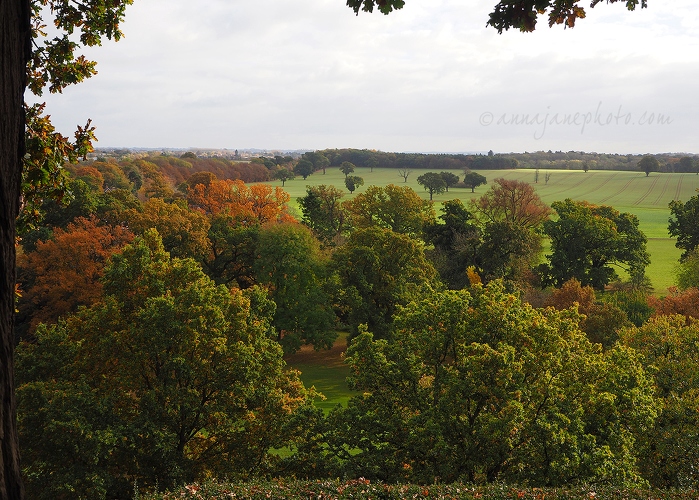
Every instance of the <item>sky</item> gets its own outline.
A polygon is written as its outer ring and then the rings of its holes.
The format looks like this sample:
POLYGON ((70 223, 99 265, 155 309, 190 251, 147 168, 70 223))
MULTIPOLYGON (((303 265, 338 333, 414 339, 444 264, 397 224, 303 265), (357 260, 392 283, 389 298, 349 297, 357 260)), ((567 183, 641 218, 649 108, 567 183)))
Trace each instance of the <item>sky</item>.
POLYGON ((573 29, 549 28, 544 17, 533 34, 511 30, 500 35, 485 24, 497 0, 407 0, 404 8, 389 15, 361 13, 358 17, 340 0, 136 0, 126 11, 123 40, 84 50, 87 57, 97 61, 98 75, 57 95, 42 96, 58 130, 67 135, 91 118, 101 147, 266 149, 271 150, 354 148, 401 152, 514 152, 555 150, 634 154, 673 152, 699 153, 699 10, 693 0, 648 0, 649 8, 628 12, 622 2, 596 5, 573 29))

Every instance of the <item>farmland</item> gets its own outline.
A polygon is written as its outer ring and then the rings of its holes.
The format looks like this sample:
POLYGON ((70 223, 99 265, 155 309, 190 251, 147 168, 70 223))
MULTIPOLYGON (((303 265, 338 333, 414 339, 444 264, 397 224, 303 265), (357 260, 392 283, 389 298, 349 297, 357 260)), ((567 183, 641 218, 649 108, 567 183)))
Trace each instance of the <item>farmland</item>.
MULTIPOLYGON (((534 185, 539 196, 547 203, 568 198, 575 200, 585 200, 591 203, 610 205, 621 211, 635 214, 639 218, 641 230, 648 236, 648 249, 651 255, 651 265, 646 269, 656 293, 662 295, 674 282, 673 268, 681 253, 674 245, 674 240, 668 236, 667 225, 669 214, 668 203, 672 200, 686 200, 695 194, 699 184, 699 175, 688 173, 653 173, 647 177, 641 172, 599 171, 539 170, 539 182, 535 184, 535 171, 527 169, 512 170, 482 171, 489 181, 499 177, 527 182, 534 185), (550 174, 549 182, 545 182, 545 174, 550 174)), ((354 174, 363 177, 365 185, 354 194, 361 193, 368 185, 385 185, 391 183, 410 186, 427 200, 430 196, 416 181, 422 171, 412 171, 405 184, 396 169, 375 168, 372 173, 368 168, 357 168, 354 174)), ((344 190, 344 176, 337 168, 329 168, 324 176, 321 171, 315 173, 304 180, 299 177, 286 183, 284 187, 290 194, 295 209, 295 200, 305 194, 306 186, 325 184, 333 185, 344 190)), ((486 190, 488 186, 481 186, 472 194, 470 189, 452 188, 449 192, 435 197, 436 202, 457 198, 465 201, 478 197, 486 190)), ((346 200, 354 196, 346 193, 346 200)), ((275 185, 281 185, 280 181, 275 181, 275 185)), ((462 174, 458 171, 454 171, 458 175, 462 174)))

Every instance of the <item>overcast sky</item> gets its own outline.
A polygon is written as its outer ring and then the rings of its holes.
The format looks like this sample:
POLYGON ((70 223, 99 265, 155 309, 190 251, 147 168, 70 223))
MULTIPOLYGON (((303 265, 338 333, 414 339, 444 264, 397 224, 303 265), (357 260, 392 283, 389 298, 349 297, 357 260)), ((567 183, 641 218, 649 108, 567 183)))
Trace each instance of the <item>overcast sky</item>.
POLYGON ((699 152, 699 10, 693 0, 648 0, 649 8, 628 13, 622 3, 597 5, 574 29, 550 28, 542 18, 535 33, 512 31, 500 35, 485 25, 496 0, 406 0, 406 7, 386 17, 378 13, 355 16, 342 0, 137 0, 127 10, 123 39, 85 52, 98 62, 99 75, 56 96, 45 96, 56 127, 66 134, 90 117, 97 128, 98 147, 132 147, 312 149, 351 147, 396 151, 440 152, 569 150, 622 153, 699 152))

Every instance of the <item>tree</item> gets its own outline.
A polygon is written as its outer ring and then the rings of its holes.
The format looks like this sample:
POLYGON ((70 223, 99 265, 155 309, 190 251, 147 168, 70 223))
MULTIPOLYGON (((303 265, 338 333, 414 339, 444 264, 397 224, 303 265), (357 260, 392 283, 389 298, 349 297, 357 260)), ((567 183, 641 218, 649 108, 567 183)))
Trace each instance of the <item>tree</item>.
POLYGON ((449 172, 444 171, 439 173, 446 185, 446 190, 448 193, 450 187, 456 186, 459 182, 459 178, 455 173, 449 172))
POLYGON ((286 181, 289 180, 293 179, 295 177, 293 172, 286 168, 282 167, 275 171, 274 176, 275 179, 283 181, 282 182, 282 186, 284 186, 286 181))
POLYGON ((644 171, 647 177, 651 172, 655 172, 659 170, 659 163, 657 159, 653 156, 649 155, 645 155, 637 164, 639 170, 644 171))
POLYGON ((352 163, 348 161, 343 161, 339 168, 342 173, 344 173, 346 179, 350 173, 351 173, 355 171, 355 165, 352 163))
POLYGON ((634 327, 622 330, 620 334, 622 343, 638 351, 642 356, 643 363, 654 376, 656 389, 662 403, 661 412, 653 427, 641 436, 639 442, 641 450, 639 463, 646 479, 656 488, 696 488, 699 482, 696 475, 696 464, 699 459, 699 394, 699 372, 696 368, 699 361, 699 322, 687 323, 683 316, 655 316, 640 327, 634 327))
POLYGON ((344 457, 352 474, 389 482, 501 482, 535 485, 564 485, 572 481, 642 483, 635 458, 637 441, 652 424, 658 410, 651 377, 644 372, 638 355, 631 349, 617 347, 604 354, 589 342, 577 326, 578 316, 570 311, 535 310, 505 292, 501 284, 494 283, 485 288, 476 287, 472 294, 464 290, 436 292, 412 302, 396 314, 392 340, 376 340, 369 330, 360 334, 349 347, 346 356, 351 371, 350 386, 361 394, 351 399, 346 408, 335 413, 342 424, 330 439, 354 451, 344 457))
POLYGON ((79 306, 89 306, 102 298, 102 288, 101 279, 109 257, 122 248, 133 239, 133 233, 125 227, 100 225, 96 217, 90 219, 78 218, 65 229, 56 228, 50 240, 37 242, 35 251, 20 255, 18 259, 18 273, 23 294, 18 304, 23 324, 29 327, 31 334, 39 323, 55 323, 60 317, 76 311, 79 306))
POLYGON ((475 172, 469 171, 464 177, 464 184, 466 187, 471 189, 473 193, 478 186, 487 184, 487 180, 485 176, 482 175, 475 172))
POLYGON ((439 194, 444 193, 447 189, 447 185, 445 181, 441 175, 437 173, 432 172, 428 172, 419 176, 416 181, 425 188, 424 189, 428 191, 430 195, 430 200, 434 199, 433 198, 433 194, 439 194))
POLYGON ((296 224, 277 224, 263 229, 259 235, 254 268, 258 283, 268 288, 269 295, 276 305, 273 324, 278 333, 277 339, 287 353, 297 351, 303 344, 311 344, 316 349, 331 349, 337 334, 334 327, 335 317, 331 307, 330 297, 323 287, 326 280, 326 264, 322 258, 318 244, 307 227, 296 224))
POLYGON ((207 477, 264 471, 274 459, 268 451, 285 445, 294 433, 292 423, 296 413, 311 403, 295 371, 285 370, 281 348, 269 337, 272 305, 258 289, 246 293, 213 284, 192 259, 170 259, 153 230, 115 256, 104 274, 105 300, 56 325, 38 330, 36 343, 20 346, 18 368, 20 419, 29 492, 32 498, 128 498, 136 481, 139 487, 166 487, 207 477))
POLYGON ((308 186, 304 197, 298 199, 302 214, 302 222, 311 229, 323 245, 334 245, 337 238, 348 229, 348 225, 346 209, 341 201, 345 194, 333 186, 320 185, 316 186, 308 186))
POLYGON ((434 268, 425 258, 422 245, 409 236, 379 227, 372 227, 353 232, 344 245, 336 250, 332 257, 332 264, 341 284, 342 296, 343 321, 350 326, 352 336, 358 335, 361 324, 367 324, 378 337, 385 338, 390 335, 392 320, 400 305, 405 305, 413 298, 432 286, 436 276, 434 268))
POLYGON ((545 281, 560 286, 569 279, 576 278, 583 285, 591 285, 594 289, 602 290, 611 281, 617 278, 616 272, 612 266, 617 266, 627 271, 633 281, 638 282, 643 278, 645 268, 650 261, 646 246, 646 237, 639 227, 638 219, 630 213, 622 213, 611 207, 593 205, 586 202, 575 202, 567 198, 564 202, 555 202, 551 205, 558 215, 558 220, 549 220, 544 223, 544 231, 551 240, 551 254, 547 256, 549 263, 542 268, 545 272, 545 281))
POLYGON ((676 279, 679 289, 683 290, 694 287, 699 288, 699 249, 694 248, 679 264, 676 270, 676 279))
POLYGON ((443 282, 453 289, 461 289, 469 284, 465 269, 477 263, 477 254, 481 241, 481 230, 474 224, 475 218, 464 206, 461 200, 456 199, 443 202, 442 213, 439 217, 442 222, 434 221, 424 225, 425 241, 433 245, 434 249, 426 253, 439 272, 443 282))
MULTIPOLYGON (((579 5, 580 1, 560 0, 527 0, 523 2, 515 0, 500 0, 489 17, 488 25, 494 28, 500 33, 511 28, 516 28, 524 32, 534 31, 538 16, 545 14, 548 8, 548 22, 549 28, 555 24, 563 24, 567 27, 574 27, 576 19, 586 17, 585 9, 579 5)), ((375 6, 382 14, 388 14, 394 10, 402 9, 405 4, 405 0, 347 0, 347 4, 357 15, 360 10, 372 13, 375 6)), ((632 11, 640 4, 642 8, 647 7, 647 0, 631 0, 626 2, 627 8, 632 11)), ((591 7, 595 6, 602 0, 593 0, 591 7)), ((612 3, 620 0, 608 0, 612 3)), ((492 149, 488 154, 492 156, 492 149)))
POLYGON ((535 230, 551 215, 552 211, 540 198, 530 184, 514 180, 495 179, 491 189, 478 199, 471 202, 473 210, 483 221, 494 222, 508 222, 524 228, 535 230))
POLYGON ((415 237, 421 236, 424 224, 434 220, 435 216, 434 209, 428 201, 421 199, 415 191, 409 187, 399 187, 392 184, 385 186, 369 186, 364 192, 357 195, 354 199, 346 201, 343 205, 350 217, 351 225, 355 228, 383 227, 399 233, 406 234, 415 237))
POLYGON ((293 167, 293 172, 298 175, 302 176, 303 179, 306 180, 308 176, 312 174, 314 170, 314 166, 309 160, 302 159, 293 167))
POLYGON ((26 108, 23 103, 26 87, 39 96, 47 85, 51 92, 59 92, 69 84, 82 81, 95 73, 94 63, 75 55, 77 47, 99 45, 104 38, 120 39, 119 23, 130 0, 118 0, 107 4, 98 0, 90 0, 79 8, 67 1, 52 2, 52 9, 43 9, 41 3, 32 3, 28 0, 3 2, 0 6, 0 51, 3 55, 0 72, 3 76, 0 92, 0 235, 0 344, 0 398, 4 402, 0 411, 0 426, 3 437, 0 458, 0 497, 11 499, 24 498, 19 469, 13 384, 13 342, 16 221, 20 207, 20 195, 28 213, 33 212, 37 202, 61 190, 62 178, 60 167, 66 159, 71 160, 88 153, 94 130, 89 124, 78 128, 73 144, 55 131, 48 117, 42 115, 45 106, 39 104, 26 108), (40 31, 44 24, 53 25, 52 40, 45 40, 40 31), (54 13, 54 19, 42 20, 54 13))
POLYGON ((357 187, 362 186, 364 182, 363 178, 358 176, 345 176, 345 184, 350 193, 353 193, 357 187))
POLYGON ((407 168, 399 168, 398 171, 399 176, 403 178, 405 183, 406 182, 408 177, 412 172, 412 170, 407 168))
POLYGON ((671 236, 677 238, 676 247, 684 251, 680 260, 686 259, 691 251, 699 246, 699 194, 691 197, 685 204, 678 200, 671 201, 669 205, 671 216, 669 219, 668 231, 671 236))

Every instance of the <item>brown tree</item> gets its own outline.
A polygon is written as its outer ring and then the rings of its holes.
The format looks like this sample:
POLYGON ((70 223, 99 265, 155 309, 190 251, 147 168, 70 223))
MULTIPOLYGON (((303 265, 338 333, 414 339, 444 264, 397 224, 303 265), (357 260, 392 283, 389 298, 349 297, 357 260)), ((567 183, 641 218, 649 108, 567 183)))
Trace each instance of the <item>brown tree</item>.
POLYGON ((471 205, 477 215, 486 222, 508 222, 524 228, 533 229, 541 225, 553 212, 550 207, 543 202, 530 184, 524 182, 500 178, 495 180, 491 189, 478 199, 472 201, 471 205))

